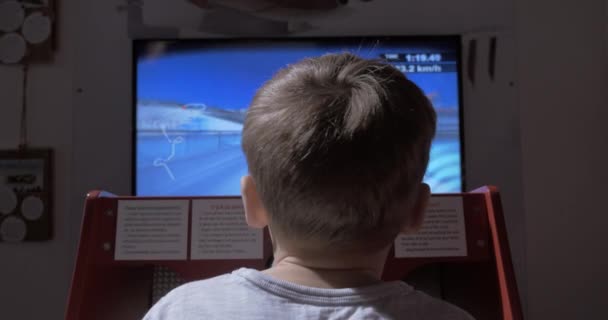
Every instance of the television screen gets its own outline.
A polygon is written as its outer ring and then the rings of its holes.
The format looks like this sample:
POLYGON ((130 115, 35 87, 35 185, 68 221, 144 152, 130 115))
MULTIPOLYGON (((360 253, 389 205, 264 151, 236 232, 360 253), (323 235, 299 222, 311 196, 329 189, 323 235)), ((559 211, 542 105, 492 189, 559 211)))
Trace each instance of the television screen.
POLYGON ((241 132, 247 108, 256 90, 279 69, 303 58, 317 56, 328 53, 349 51, 363 57, 384 59, 402 71, 427 94, 438 114, 438 126, 425 179, 435 193, 462 191, 462 172, 460 76, 460 37, 355 37, 348 38, 217 39, 161 41, 143 40, 134 43, 134 78, 136 90, 134 97, 134 190, 136 195, 145 196, 152 195, 223 196, 240 194, 240 179, 248 170, 241 148, 241 132))

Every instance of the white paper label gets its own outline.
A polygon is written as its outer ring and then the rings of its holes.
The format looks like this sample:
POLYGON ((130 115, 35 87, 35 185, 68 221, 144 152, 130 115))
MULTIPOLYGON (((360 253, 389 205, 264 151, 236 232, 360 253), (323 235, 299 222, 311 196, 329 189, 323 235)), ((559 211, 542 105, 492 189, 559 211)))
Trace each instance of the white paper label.
POLYGON ((459 257, 467 255, 466 236, 462 196, 437 196, 431 197, 422 227, 417 233, 408 235, 399 235, 395 241, 395 258, 459 257))
POLYGON ((189 200, 120 200, 118 204, 116 237, 115 260, 187 260, 188 219, 189 200))
POLYGON ((241 199, 202 199, 193 201, 192 216, 191 259, 196 260, 223 259, 263 259, 263 234, 261 229, 250 229, 246 223, 243 205, 241 199))

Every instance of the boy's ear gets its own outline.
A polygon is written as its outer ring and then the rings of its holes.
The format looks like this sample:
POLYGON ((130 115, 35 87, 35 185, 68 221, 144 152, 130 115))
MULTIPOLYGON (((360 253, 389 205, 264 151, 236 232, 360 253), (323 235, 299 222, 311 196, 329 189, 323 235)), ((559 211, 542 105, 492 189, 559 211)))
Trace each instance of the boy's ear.
POLYGON ((265 228, 268 224, 268 214, 259 196, 253 179, 249 174, 241 178, 241 191, 246 220, 248 225, 253 228, 265 228))
POLYGON ((406 223, 402 228, 401 233, 405 234, 409 234, 417 232, 419 230, 423 223, 426 210, 430 197, 430 187, 426 183, 422 183, 419 187, 418 196, 414 199, 414 203, 413 205, 408 213, 410 216, 406 223))

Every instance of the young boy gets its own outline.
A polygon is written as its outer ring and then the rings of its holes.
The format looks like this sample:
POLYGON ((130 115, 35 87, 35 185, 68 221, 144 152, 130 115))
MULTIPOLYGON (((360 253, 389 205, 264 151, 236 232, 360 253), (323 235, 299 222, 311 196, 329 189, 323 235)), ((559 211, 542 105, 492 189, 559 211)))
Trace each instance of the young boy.
POLYGON ((366 60, 344 53, 303 60, 280 71, 257 92, 247 113, 242 142, 251 175, 243 177, 241 186, 247 222, 253 228, 269 227, 274 249, 274 262, 271 268, 263 271, 241 269, 215 278, 189 283, 170 292, 151 309, 144 319, 396 319, 472 319, 470 315, 456 307, 415 290, 403 282, 382 282, 380 278, 389 249, 398 232, 414 232, 421 225, 430 190, 422 181, 428 163, 430 144, 435 132, 436 115, 430 103, 421 90, 396 69, 382 62, 366 60))

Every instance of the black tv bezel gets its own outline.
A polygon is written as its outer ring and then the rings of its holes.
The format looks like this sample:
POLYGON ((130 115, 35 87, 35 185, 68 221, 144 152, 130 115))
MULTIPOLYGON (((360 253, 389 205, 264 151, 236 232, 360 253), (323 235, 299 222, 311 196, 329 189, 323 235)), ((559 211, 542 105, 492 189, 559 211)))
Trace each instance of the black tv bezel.
POLYGON ((180 47, 186 44, 200 44, 201 42, 212 43, 265 42, 308 41, 330 42, 347 41, 359 41, 362 43, 371 43, 374 41, 383 41, 440 42, 453 45, 456 51, 458 80, 459 116, 459 135, 461 178, 460 176, 462 193, 466 191, 466 170, 465 159, 464 116, 462 50, 462 36, 457 34, 445 35, 382 35, 384 36, 370 35, 329 36, 295 37, 247 37, 201 38, 189 38, 185 39, 173 38, 158 38, 132 39, 131 74, 131 118, 131 194, 136 197, 137 193, 137 116, 137 98, 138 94, 137 89, 137 66, 139 49, 147 44, 157 42, 173 42, 180 43, 180 47))

